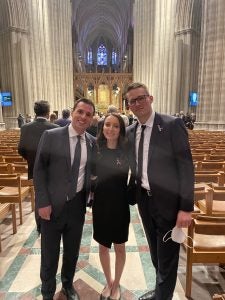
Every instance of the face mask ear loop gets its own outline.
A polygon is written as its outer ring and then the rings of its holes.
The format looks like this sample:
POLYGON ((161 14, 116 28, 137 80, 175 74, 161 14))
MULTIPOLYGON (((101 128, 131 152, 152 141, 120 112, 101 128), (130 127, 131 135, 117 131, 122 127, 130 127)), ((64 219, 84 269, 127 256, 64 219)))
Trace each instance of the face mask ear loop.
POLYGON ((166 239, 167 235, 171 232, 173 231, 171 230, 167 232, 163 237, 163 242, 167 242, 170 238, 171 240, 171 236, 166 239))
POLYGON ((187 235, 186 238, 186 240, 190 239, 192 242, 192 246, 189 246, 187 243, 183 243, 185 246, 192 249, 193 248, 193 244, 194 242, 192 238, 193 237, 191 237, 187 235))

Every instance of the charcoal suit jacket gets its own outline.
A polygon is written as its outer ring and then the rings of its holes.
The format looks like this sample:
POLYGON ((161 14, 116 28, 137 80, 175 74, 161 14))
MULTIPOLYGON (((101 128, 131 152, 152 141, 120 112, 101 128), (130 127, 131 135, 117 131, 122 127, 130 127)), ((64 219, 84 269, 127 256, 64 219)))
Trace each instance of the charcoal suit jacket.
POLYGON ((28 166, 28 179, 32 179, 33 177, 33 171, 35 159, 39 141, 40 141, 41 136, 45 130, 46 130, 58 127, 58 125, 53 124, 49 122, 45 119, 39 118, 41 119, 37 119, 32 122, 25 124, 21 127, 21 134, 18 149, 19 154, 25 159, 27 160, 28 166))
MULTIPOLYGON (((194 195, 194 171, 191 153, 188 138, 188 134, 183 122, 180 118, 176 118, 166 115, 155 113, 155 117, 153 125, 151 137, 149 141, 149 146, 148 159, 143 163, 147 163, 148 167, 147 166, 148 179, 152 195, 153 206, 162 217, 170 221, 176 219, 179 210, 188 211, 193 211, 194 195)), ((132 178, 135 178, 136 170, 135 140, 136 136, 136 131, 138 123, 136 122, 127 128, 127 135, 130 146, 130 161, 132 178)), ((137 202, 142 200, 137 198, 137 202)))
MULTIPOLYGON (((71 184, 73 184, 71 177, 71 160, 69 139, 68 126, 45 131, 41 138, 36 157, 34 169, 34 177, 35 197, 36 207, 40 208, 52 205, 52 212, 55 217, 59 216, 62 209, 65 203, 68 199, 67 195, 71 184)), ((87 161, 85 172, 85 180, 84 184, 85 196, 86 202, 88 198, 90 190, 90 182, 92 158, 92 152, 94 151, 95 143, 95 138, 90 135, 91 134, 86 133, 87 161)))

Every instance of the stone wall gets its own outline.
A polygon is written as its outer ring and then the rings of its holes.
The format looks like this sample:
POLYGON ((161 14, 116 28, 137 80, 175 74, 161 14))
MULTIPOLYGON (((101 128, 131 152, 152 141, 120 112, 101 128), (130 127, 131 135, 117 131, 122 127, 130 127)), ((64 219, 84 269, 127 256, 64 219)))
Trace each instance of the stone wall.
POLYGON ((25 0, 21 1, 13 0, 2 0, 0 4, 0 9, 4 16, 3 20, 0 23, 0 81, 2 90, 11 90, 13 98, 13 106, 3 110, 3 120, 6 124, 6 128, 17 127, 17 122, 16 118, 19 113, 33 115, 33 103, 38 100, 44 99, 49 101, 51 105, 51 110, 59 110, 60 115, 62 108, 73 107, 73 77, 72 60, 71 15, 71 4, 69 0, 25 0))

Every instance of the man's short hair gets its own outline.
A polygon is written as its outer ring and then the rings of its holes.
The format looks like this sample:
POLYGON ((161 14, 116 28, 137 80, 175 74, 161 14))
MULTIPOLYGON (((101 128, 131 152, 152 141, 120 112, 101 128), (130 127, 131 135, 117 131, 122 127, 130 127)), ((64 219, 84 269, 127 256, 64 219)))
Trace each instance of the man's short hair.
POLYGON ((89 105, 93 107, 93 115, 95 115, 95 106, 93 102, 89 99, 85 98, 81 98, 76 101, 74 103, 73 111, 74 111, 79 103, 82 102, 89 105))
POLYGON ((68 109, 63 109, 62 112, 62 117, 66 119, 69 118, 70 114, 70 110, 68 109))
POLYGON ((126 95, 130 90, 138 89, 136 88, 142 88, 146 90, 147 94, 149 94, 149 93, 148 89, 146 85, 138 82, 135 82, 130 84, 126 87, 125 92, 124 94, 126 95))
POLYGON ((37 117, 38 116, 45 116, 49 114, 50 110, 50 106, 49 102, 44 100, 39 100, 41 101, 36 101, 34 104, 34 111, 37 117))
POLYGON ((107 111, 107 113, 118 113, 118 111, 117 107, 113 105, 109 105, 107 111))

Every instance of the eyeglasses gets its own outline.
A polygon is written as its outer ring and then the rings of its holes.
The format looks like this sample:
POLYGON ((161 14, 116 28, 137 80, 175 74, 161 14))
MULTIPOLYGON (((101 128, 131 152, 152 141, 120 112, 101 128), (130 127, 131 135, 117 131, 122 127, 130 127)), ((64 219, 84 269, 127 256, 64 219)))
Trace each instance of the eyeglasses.
POLYGON ((133 106, 137 104, 136 103, 140 104, 144 103, 144 102, 149 95, 140 95, 142 96, 138 96, 138 97, 134 99, 128 100, 128 104, 129 106, 133 106))

